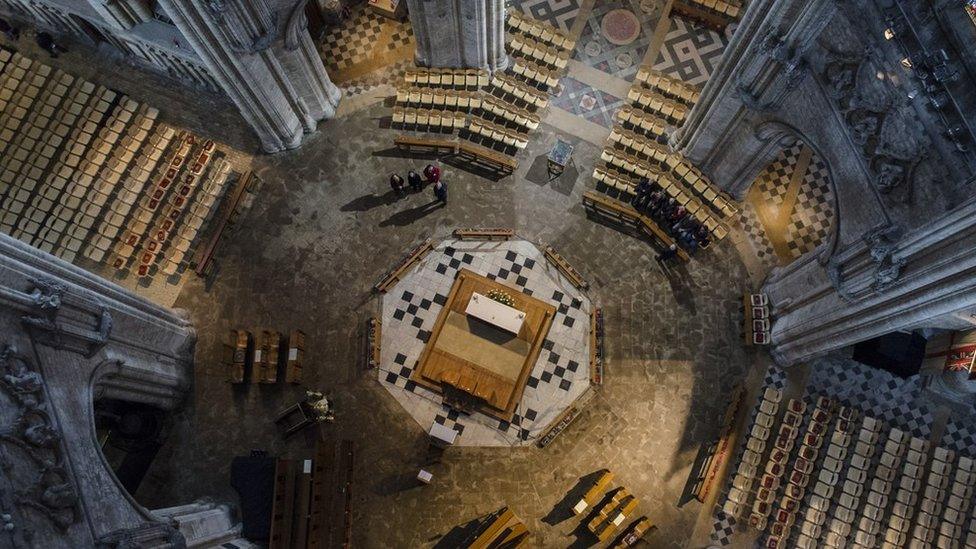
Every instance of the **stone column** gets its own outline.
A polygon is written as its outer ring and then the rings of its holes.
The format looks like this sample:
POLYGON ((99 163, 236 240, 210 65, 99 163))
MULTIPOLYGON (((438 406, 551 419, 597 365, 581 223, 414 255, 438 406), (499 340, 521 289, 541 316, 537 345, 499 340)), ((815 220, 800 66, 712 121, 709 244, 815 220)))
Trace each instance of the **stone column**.
POLYGON ((827 266, 812 260, 800 261, 770 276, 764 288, 773 304, 772 340, 774 357, 781 363, 789 364, 891 332, 921 326, 948 315, 976 308, 976 256, 973 252, 973 244, 976 240, 976 198, 969 200, 944 216, 904 235, 884 231, 866 235, 864 239, 830 258, 827 266))
POLYGON ((419 66, 457 68, 472 68, 493 70, 504 69, 508 62, 505 50, 505 0, 406 0, 417 47, 416 62, 419 66))
POLYGON ((300 146, 305 134, 313 131, 319 121, 333 117, 340 92, 330 80, 308 34, 304 10, 305 1, 271 4, 266 0, 228 0, 194 1, 160 0, 161 4, 257 133, 266 152, 276 152, 300 146))
POLYGON ((6 381, 0 385, 0 423, 7 429, 0 442, 6 490, 0 491, 0 504, 11 518, 15 530, 0 532, 0 547, 75 548, 129 543, 133 546, 178 547, 184 542, 181 534, 146 511, 119 484, 98 446, 93 407, 101 384, 109 384, 115 397, 173 408, 190 382, 194 331, 187 320, 93 274, 0 233, 0 375, 6 381))

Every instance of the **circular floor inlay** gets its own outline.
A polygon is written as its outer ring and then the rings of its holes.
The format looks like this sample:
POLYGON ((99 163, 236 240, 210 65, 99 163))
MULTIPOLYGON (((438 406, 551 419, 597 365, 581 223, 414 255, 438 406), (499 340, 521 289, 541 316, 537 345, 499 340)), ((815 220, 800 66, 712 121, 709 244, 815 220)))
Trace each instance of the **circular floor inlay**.
POLYGON ((614 9, 606 14, 603 19, 601 26, 604 37, 611 43, 617 45, 626 45, 632 43, 640 35, 641 27, 640 21, 632 11, 625 9, 614 9))
POLYGON ((596 103, 596 99, 591 95, 587 94, 581 98, 579 103, 580 107, 586 110, 591 110, 595 107, 596 103))
POLYGON ((584 46, 584 50, 587 55, 591 57, 595 57, 599 55, 602 51, 602 47, 598 42, 594 41, 590 41, 584 46))
POLYGON ((622 52, 616 56, 614 61, 616 65, 619 69, 627 69, 633 65, 633 57, 630 53, 626 52, 622 52))

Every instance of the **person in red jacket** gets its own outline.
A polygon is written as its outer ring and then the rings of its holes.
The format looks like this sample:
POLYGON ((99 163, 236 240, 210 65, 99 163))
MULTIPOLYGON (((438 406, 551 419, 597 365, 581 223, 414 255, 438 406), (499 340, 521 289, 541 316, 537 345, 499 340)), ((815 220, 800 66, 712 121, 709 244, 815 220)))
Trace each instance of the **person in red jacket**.
POLYGON ((424 175, 428 182, 432 183, 436 183, 440 181, 440 177, 441 173, 440 168, 432 164, 428 164, 424 169, 424 175))

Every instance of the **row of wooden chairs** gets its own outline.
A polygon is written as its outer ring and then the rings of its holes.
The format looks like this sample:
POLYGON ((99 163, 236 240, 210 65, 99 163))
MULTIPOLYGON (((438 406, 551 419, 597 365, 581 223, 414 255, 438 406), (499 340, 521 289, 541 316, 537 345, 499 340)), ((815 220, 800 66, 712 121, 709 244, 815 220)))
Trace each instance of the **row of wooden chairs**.
POLYGON ((571 51, 555 48, 527 37, 513 36, 509 42, 510 47, 512 52, 520 56, 532 59, 536 62, 560 70, 564 70, 569 62, 571 51))
MULTIPOLYGON (((142 167, 149 164, 149 155, 153 152, 162 152, 169 144, 175 132, 171 127, 155 132, 144 148, 140 147, 141 143, 134 139, 130 145, 117 147, 118 156, 109 161, 112 171, 104 170, 99 192, 107 196, 112 195, 104 212, 91 243, 85 250, 85 254, 88 258, 100 263, 104 261, 118 238, 125 230, 126 222, 142 194, 151 175, 151 171, 142 167), (124 157, 131 152, 128 147, 136 147, 140 162, 131 162, 124 157)), ((137 118, 148 120, 155 120, 146 112, 140 112, 137 118)))
POLYGON ((615 119, 622 124, 627 124, 636 129, 640 130, 647 135, 655 137, 663 136, 667 134, 669 125, 667 121, 657 116, 648 113, 631 105, 625 105, 616 111, 615 115, 615 119))
POLYGON ((466 114, 456 111, 429 109, 402 108, 398 106, 393 108, 392 123, 397 126, 412 127, 418 128, 423 127, 429 128, 431 127, 451 130, 464 127, 466 119, 466 114))
MULTIPOLYGON (((77 94, 68 103, 63 101, 68 90, 59 89, 66 80, 42 64, 34 63, 30 69, 35 75, 32 79, 38 89, 26 103, 23 95, 18 108, 31 110, 24 118, 24 124, 2 157, 5 171, 0 176, 0 185, 14 184, 13 191, 7 194, 2 209, 6 212, 0 224, 4 232, 52 253, 65 252, 55 247, 62 235, 61 231, 51 229, 51 225, 79 226, 88 231, 97 219, 98 209, 104 204, 88 198, 94 180, 106 158, 104 145, 119 138, 114 123, 121 109, 117 109, 107 125, 99 130, 98 123, 108 105, 107 98, 114 99, 115 93, 101 87, 98 95, 77 94), (51 165, 56 149, 52 143, 60 144, 73 124, 68 147, 64 148, 58 161, 51 165), (56 209, 58 223, 48 223, 49 212, 56 209), (48 80, 35 80, 41 74, 52 77, 48 80), (80 105, 74 101, 78 98, 91 99, 80 105), (65 106, 75 107, 65 113, 65 106), (52 185, 46 184, 53 176, 52 185)), ((87 87, 84 92, 93 91, 95 87, 87 87)))
MULTIPOLYGON (((691 217, 709 229, 716 240, 723 240, 728 233, 727 227, 717 219, 708 207, 704 206, 700 200, 694 197, 682 186, 676 183, 674 179, 669 174, 646 165, 642 167, 629 162, 619 156, 609 154, 605 151, 601 158, 611 166, 630 173, 635 173, 635 169, 643 174, 650 182, 658 187, 670 198, 674 198, 677 203, 685 208, 691 217)), ((619 191, 632 196, 636 193, 636 180, 623 176, 604 167, 596 166, 593 176, 596 180, 614 188, 619 191)))
POLYGON ((689 3, 699 8, 715 12, 727 16, 731 19, 737 19, 741 11, 741 4, 734 2, 728 2, 724 0, 683 0, 681 1, 689 3))
MULTIPOLYGON (((604 149, 600 159, 617 169, 633 174, 639 178, 647 178, 660 187, 665 193, 687 209, 688 213, 715 233, 716 238, 720 240, 729 232, 716 217, 710 208, 704 206, 702 202, 691 193, 686 186, 679 182, 669 173, 664 171, 659 167, 648 163, 634 156, 612 149, 604 149)), ((630 194, 635 193, 631 189, 630 194)))
POLYGON ((639 85, 635 85, 628 91, 628 99, 644 110, 650 112, 671 122, 676 125, 683 123, 689 109, 685 104, 675 101, 656 92, 646 89, 639 85))
POLYGON ((180 173, 186 167, 188 155, 193 145, 190 134, 182 133, 171 143, 167 160, 159 165, 155 173, 153 185, 144 188, 140 195, 135 211, 126 223, 126 228, 119 240, 115 242, 111 264, 118 270, 124 269, 128 261, 153 225, 157 224, 157 217, 163 211, 167 194, 172 188, 180 173))
POLYGON ((489 82, 489 74, 487 70, 471 69, 416 68, 407 70, 404 75, 404 81, 408 84, 415 84, 421 86, 438 86, 465 89, 477 89, 487 86, 489 82))
MULTIPOLYGON (((151 267, 161 256, 163 251, 173 235, 175 226, 190 221, 184 213, 188 206, 198 184, 213 157, 215 150, 215 145, 214 141, 207 140, 196 154, 188 157, 186 165, 189 169, 184 172, 179 186, 175 186, 170 193, 169 203, 146 240, 141 254, 138 258, 137 274, 141 277, 149 276, 151 267)), ((192 144, 193 135, 188 139, 192 144)), ((203 224, 201 218, 198 223, 203 224)))
POLYGON ((186 257, 190 252, 199 232, 207 219, 214 210, 213 205, 225 189, 230 169, 229 163, 222 159, 216 162, 202 188, 195 198, 192 206, 186 213, 181 227, 172 241, 171 245, 163 254, 160 271, 166 275, 174 275, 185 262, 186 257))
POLYGON ((517 10, 511 10, 508 20, 509 27, 535 39, 542 41, 564 50, 570 51, 574 49, 576 41, 562 31, 523 14, 517 10))
POLYGON ((540 117, 523 109, 516 107, 510 103, 503 101, 492 96, 486 96, 482 104, 482 109, 485 111, 522 127, 529 131, 535 130, 540 125, 540 117))
POLYGON ((696 103, 700 95, 700 91, 697 86, 694 86, 674 77, 670 76, 643 64, 639 69, 635 77, 635 82, 641 83, 666 96, 680 101, 690 107, 696 103))
POLYGON ((496 142, 519 149, 524 149, 528 143, 528 135, 491 122, 480 117, 472 117, 468 126, 468 131, 473 134, 488 138, 496 142))
POLYGON ((608 139, 608 144, 616 144, 634 151, 640 156, 672 171, 679 180, 725 218, 735 215, 739 210, 733 202, 715 189, 707 179, 698 171, 685 161, 681 155, 670 151, 667 147, 655 141, 650 140, 641 135, 615 126, 608 139))
POLYGON ((403 105, 415 105, 430 106, 442 108, 455 108, 465 110, 481 108, 482 98, 481 92, 421 87, 406 87, 397 89, 396 103, 403 105))
POLYGON ((512 68, 513 73, 524 78, 525 80, 540 86, 544 86, 547 90, 554 87, 558 84, 560 77, 559 73, 548 68, 535 63, 525 58, 520 58, 515 60, 514 66, 512 68))
POLYGON ((549 98, 548 94, 524 83, 520 80, 506 74, 500 73, 496 73, 493 77, 491 84, 493 90, 499 90, 522 101, 538 110, 548 107, 549 98))

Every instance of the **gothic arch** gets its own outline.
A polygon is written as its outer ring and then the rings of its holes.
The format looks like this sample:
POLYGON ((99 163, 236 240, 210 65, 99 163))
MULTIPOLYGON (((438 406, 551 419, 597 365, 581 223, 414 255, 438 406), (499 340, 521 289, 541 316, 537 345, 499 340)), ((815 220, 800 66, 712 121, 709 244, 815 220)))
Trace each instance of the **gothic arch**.
POLYGON ((811 150, 815 159, 822 163, 822 168, 825 172, 829 196, 827 202, 832 213, 831 221, 826 235, 813 252, 807 252, 791 261, 790 266, 815 259, 822 265, 826 265, 831 256, 837 248, 839 231, 841 220, 836 184, 837 178, 833 168, 815 143, 795 127, 779 120, 768 120, 757 125, 754 131, 754 136, 761 146, 748 162, 744 164, 737 175, 735 187, 735 193, 739 199, 744 200, 751 187, 763 173, 778 157, 784 151, 799 144, 811 150))

